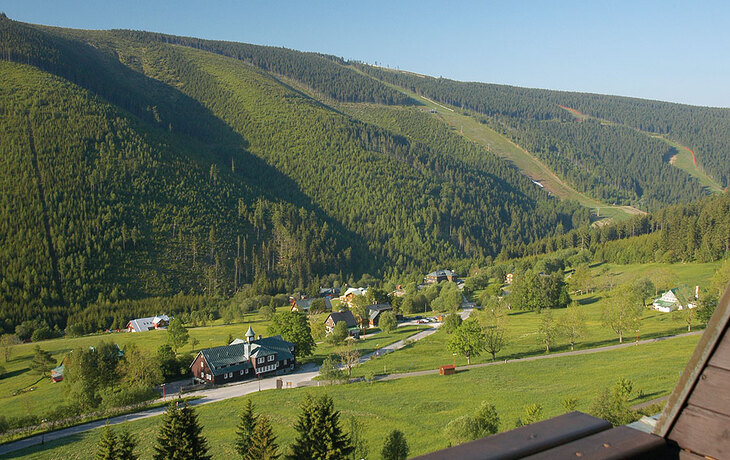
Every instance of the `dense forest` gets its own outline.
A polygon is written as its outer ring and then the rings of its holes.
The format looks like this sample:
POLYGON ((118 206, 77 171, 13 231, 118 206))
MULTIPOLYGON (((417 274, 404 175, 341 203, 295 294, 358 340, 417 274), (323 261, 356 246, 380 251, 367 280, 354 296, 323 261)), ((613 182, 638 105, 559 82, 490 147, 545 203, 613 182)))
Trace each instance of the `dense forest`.
MULTIPOLYGON (((208 304, 199 297, 229 296, 247 284, 256 292, 270 294, 318 284, 321 277, 422 270, 449 258, 496 256, 505 243, 528 243, 587 223, 587 212, 574 203, 560 203, 541 191, 516 169, 449 136, 433 136, 414 122, 407 135, 393 133, 390 127, 358 121, 283 84, 266 70, 294 78, 337 81, 336 74, 310 74, 323 67, 342 65, 332 58, 274 49, 254 48, 265 64, 249 65, 258 58, 235 55, 224 46, 212 54, 201 46, 184 47, 134 32, 90 32, 38 27, 0 18, 1 118, 0 160, 4 169, 0 209, 0 319, 6 330, 29 318, 64 327, 69 314, 81 320, 85 308, 117 308, 108 313, 110 322, 123 323, 121 316, 159 308, 161 301, 133 302, 181 293, 189 299, 175 303, 185 312, 208 304), (302 57, 301 67, 288 65, 302 57)), ((364 78, 362 86, 342 82, 313 88, 338 99, 389 102, 383 85, 348 68, 346 78, 364 78), (332 89, 341 84, 358 92, 351 98, 332 89)))
POLYGON ((673 205, 650 214, 637 216, 624 221, 607 225, 588 226, 529 244, 505 247, 500 255, 500 260, 548 253, 558 250, 570 248, 587 249, 594 253, 594 259, 621 264, 659 262, 704 262, 715 261, 730 256, 730 195, 726 192, 705 198, 693 203, 673 205))
POLYGON ((671 146, 638 130, 666 135, 694 149, 700 166, 723 186, 727 186, 730 148, 730 109, 711 109, 627 98, 531 89, 500 85, 461 82, 387 70, 359 64, 354 65, 377 78, 403 87, 441 102, 473 112, 479 119, 533 153, 579 189, 601 199, 622 204, 631 204, 646 210, 654 210, 664 205, 694 200, 706 193, 698 182, 686 173, 670 166, 667 159, 674 153, 671 146), (620 125, 606 124, 594 119, 577 118, 563 107, 573 108, 587 114, 610 120, 620 125))

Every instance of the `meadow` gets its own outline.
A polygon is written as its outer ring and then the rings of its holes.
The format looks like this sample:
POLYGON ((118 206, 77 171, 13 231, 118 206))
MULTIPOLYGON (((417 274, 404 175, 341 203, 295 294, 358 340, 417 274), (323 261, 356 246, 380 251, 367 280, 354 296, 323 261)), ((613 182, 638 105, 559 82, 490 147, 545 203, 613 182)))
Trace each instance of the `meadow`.
MULTIPOLYGON (((239 414, 246 398, 251 398, 259 411, 270 416, 280 446, 286 446, 292 442, 296 434, 293 428, 299 413, 299 404, 307 393, 319 394, 328 393, 333 399, 343 421, 352 416, 364 422, 364 436, 368 441, 371 456, 377 457, 388 432, 396 428, 404 432, 411 448, 410 455, 417 455, 446 447, 448 442, 443 433, 444 426, 455 417, 472 413, 481 401, 488 401, 495 405, 501 419, 500 430, 511 429, 526 404, 539 403, 546 418, 564 413, 561 402, 564 397, 578 398, 578 410, 587 411, 598 392, 611 385, 620 377, 631 379, 634 388, 632 404, 638 404, 670 393, 698 341, 698 336, 692 336, 600 353, 500 365, 462 371, 452 376, 432 375, 399 379, 394 381, 265 391, 248 396, 200 406, 196 410, 214 458, 232 458, 235 428, 239 414)), ((84 459, 94 452, 101 430, 94 430, 12 454, 7 458, 30 459, 84 459)), ((135 434, 140 442, 138 451, 143 459, 150 458, 160 422, 159 416, 125 424, 121 426, 135 434)))
MULTIPOLYGON (((454 363, 458 366, 468 364, 464 356, 455 356, 446 348, 450 335, 441 330, 434 334, 410 345, 395 353, 375 358, 353 370, 354 376, 405 372, 437 368, 442 365, 454 363)), ((678 285, 706 285, 718 267, 719 263, 691 264, 657 264, 624 265, 602 264, 591 269, 595 280, 604 281, 617 285, 639 278, 654 270, 663 269, 675 274, 678 285)), ((506 326, 507 343, 497 356, 497 360, 516 359, 545 353, 545 346, 539 342, 538 330, 543 314, 532 311, 511 310, 507 315, 506 326)), ((586 321, 585 333, 575 343, 576 350, 619 344, 618 336, 602 322, 602 308, 610 299, 604 290, 572 298, 578 302, 586 321)), ((686 314, 682 312, 663 313, 647 308, 643 313, 639 335, 640 340, 679 334, 687 332, 686 314)), ((551 353, 570 351, 570 346, 564 337, 551 346, 551 353)), ((491 355, 485 353, 471 359, 472 364, 492 361, 491 355)), ((552 311, 554 318, 558 321, 565 313, 565 308, 552 311)), ((628 331, 624 337, 624 341, 634 341, 636 336, 635 331, 628 331)), ((699 329, 702 325, 695 317, 692 322, 692 330, 699 329)), ((478 317, 481 313, 475 309, 474 316, 478 317)))

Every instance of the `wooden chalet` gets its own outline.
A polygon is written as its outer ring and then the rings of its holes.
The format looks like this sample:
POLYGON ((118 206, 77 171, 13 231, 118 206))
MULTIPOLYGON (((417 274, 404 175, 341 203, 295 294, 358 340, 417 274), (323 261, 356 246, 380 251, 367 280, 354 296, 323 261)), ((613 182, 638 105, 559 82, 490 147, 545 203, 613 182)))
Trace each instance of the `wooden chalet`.
MULTIPOLYGON (((312 298, 296 300, 292 298, 290 301, 290 310, 294 312, 308 313, 310 311, 312 304, 318 298, 312 298)), ((325 311, 332 311, 332 305, 331 301, 329 297, 323 297, 325 311)))
POLYGON ((598 459, 695 459, 730 459, 730 289, 727 289, 664 409, 658 418, 646 417, 630 425, 613 427, 609 422, 580 412, 573 412, 443 450, 417 457, 422 460, 462 459, 467 460, 528 458, 533 459, 560 459, 575 458, 598 459))
POLYGON ((366 295, 367 291, 367 288, 348 288, 345 293, 338 299, 349 304, 351 303, 355 296, 362 295, 366 295))
POLYGON ((350 336, 357 338, 359 338, 360 332, 360 328, 357 321, 351 311, 340 311, 338 312, 333 312, 329 314, 325 321, 325 329, 328 334, 332 332, 336 324, 340 322, 345 322, 350 336))
POLYGON ((295 344, 284 340, 280 335, 254 340, 255 334, 250 326, 245 340, 236 339, 230 345, 205 349, 200 351, 190 366, 191 371, 195 380, 201 383, 217 385, 229 383, 271 375, 275 375, 293 371, 296 363, 295 352, 295 344))
POLYGON ((384 303, 380 304, 376 304, 370 305, 366 307, 368 311, 368 321, 370 327, 377 327, 379 324, 380 315, 384 312, 393 310, 392 306, 388 303, 384 303))

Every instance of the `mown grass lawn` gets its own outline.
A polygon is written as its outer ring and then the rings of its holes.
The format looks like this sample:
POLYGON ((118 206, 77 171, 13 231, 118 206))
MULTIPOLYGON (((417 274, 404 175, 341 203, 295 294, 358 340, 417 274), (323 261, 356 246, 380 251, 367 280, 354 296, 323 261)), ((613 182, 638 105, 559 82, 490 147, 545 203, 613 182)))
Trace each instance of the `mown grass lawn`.
MULTIPOLYGON (((639 403, 670 393, 699 339, 693 336, 600 353, 518 363, 512 363, 460 372, 453 376, 432 375, 371 384, 363 383, 337 386, 287 390, 272 390, 250 395, 259 411, 271 416, 280 447, 290 444, 296 436, 293 428, 299 413, 299 404, 307 393, 329 393, 344 418, 355 416, 363 421, 371 456, 377 458, 386 434, 396 427, 404 432, 411 448, 411 455, 418 455, 445 447, 448 442, 443 435, 443 428, 452 418, 473 412, 482 400, 494 403, 502 421, 501 430, 511 429, 526 404, 537 403, 543 405, 545 418, 563 413, 561 402, 567 396, 579 399, 578 410, 587 411, 598 392, 623 377, 633 381, 635 393, 642 392, 644 396, 631 402, 639 403)), ((246 397, 197 407, 197 411, 214 458, 233 458, 234 434, 238 416, 246 397)), ((86 459, 95 451, 101 430, 94 430, 89 432, 19 452, 10 458, 35 459, 86 459)), ((160 422, 160 417, 129 423, 126 428, 135 434, 140 441, 139 452, 144 460, 150 458, 160 422)))

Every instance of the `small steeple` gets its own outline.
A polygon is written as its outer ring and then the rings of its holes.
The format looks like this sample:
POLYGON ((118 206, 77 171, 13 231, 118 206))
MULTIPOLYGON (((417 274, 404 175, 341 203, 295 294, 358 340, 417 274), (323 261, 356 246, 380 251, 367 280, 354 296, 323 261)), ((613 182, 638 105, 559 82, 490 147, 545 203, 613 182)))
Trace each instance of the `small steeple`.
POLYGON ((248 343, 251 343, 255 336, 255 334, 251 326, 249 326, 248 330, 245 335, 246 339, 248 343))

